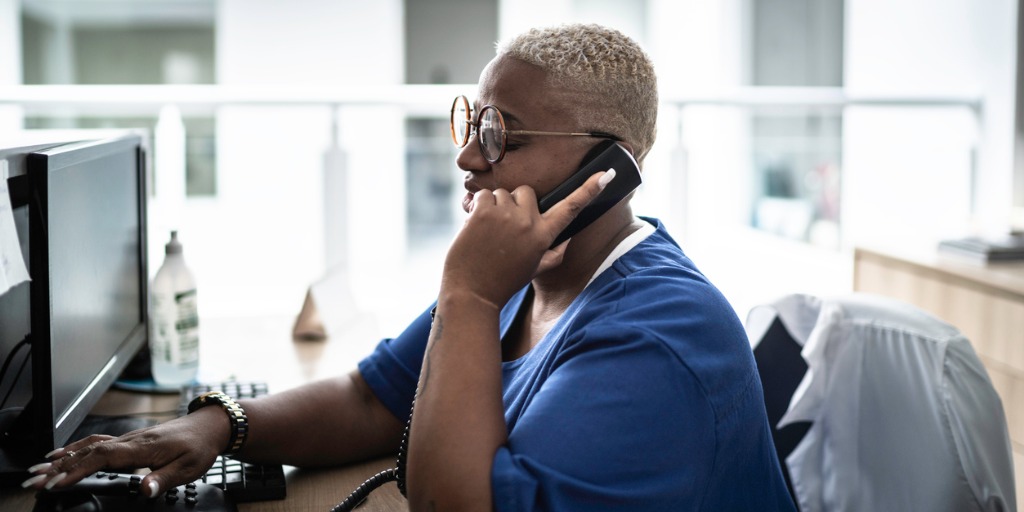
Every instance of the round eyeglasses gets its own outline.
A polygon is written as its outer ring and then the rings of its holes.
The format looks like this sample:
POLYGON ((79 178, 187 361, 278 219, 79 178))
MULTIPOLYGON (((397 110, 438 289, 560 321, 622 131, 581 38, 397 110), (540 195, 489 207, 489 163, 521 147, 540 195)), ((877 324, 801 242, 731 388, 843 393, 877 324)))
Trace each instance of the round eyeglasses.
POLYGON ((453 141, 457 147, 461 148, 466 146, 475 132, 481 152, 487 161, 493 164, 499 162, 506 153, 508 135, 582 136, 609 139, 617 141, 623 140, 615 135, 603 132, 559 132, 524 130, 510 130, 506 129, 503 116, 496 106, 490 105, 483 106, 480 110, 478 120, 473 123, 471 106, 467 98, 460 95, 455 98, 451 111, 450 128, 453 141))

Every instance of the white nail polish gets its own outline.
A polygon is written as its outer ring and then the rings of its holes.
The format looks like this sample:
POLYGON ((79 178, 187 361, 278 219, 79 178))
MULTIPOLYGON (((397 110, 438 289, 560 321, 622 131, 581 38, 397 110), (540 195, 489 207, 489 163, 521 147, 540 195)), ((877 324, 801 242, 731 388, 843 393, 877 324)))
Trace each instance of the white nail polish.
POLYGON ((148 483, 149 493, 149 497, 152 498, 157 496, 159 492, 159 483, 154 480, 150 480, 148 483))
POLYGON ((67 477, 67 473, 65 472, 56 475, 49 481, 43 487, 48 490, 52 489, 54 486, 67 477))
POLYGON ((40 463, 30 467, 27 471, 30 473, 39 473, 44 472, 49 469, 53 463, 45 462, 44 463, 40 463))
POLYGON ((44 457, 47 458, 54 458, 59 455, 62 455, 65 449, 63 448, 58 448, 54 450, 53 450, 45 455, 44 457))
POLYGON ((28 479, 21 484, 22 488, 27 488, 36 484, 46 479, 48 475, 44 474, 39 474, 41 475, 36 475, 28 479))
POLYGON ((599 179, 598 184, 602 190, 615 178, 616 172, 614 168, 607 170, 599 179))

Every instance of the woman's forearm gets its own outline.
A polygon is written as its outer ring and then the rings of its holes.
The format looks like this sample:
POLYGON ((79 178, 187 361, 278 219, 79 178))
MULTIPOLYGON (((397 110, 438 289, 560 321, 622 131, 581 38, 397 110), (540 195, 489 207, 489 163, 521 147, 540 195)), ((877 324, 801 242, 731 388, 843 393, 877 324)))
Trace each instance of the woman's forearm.
POLYGON ((409 444, 408 472, 409 476, 408 490, 411 510, 489 510, 492 502, 491 469, 496 450, 507 440, 501 392, 501 359, 497 312, 492 306, 472 301, 446 300, 442 295, 425 354, 417 396, 409 444))
POLYGON ((246 412, 250 426, 249 438, 238 458, 249 461, 271 461, 300 466, 324 466, 345 463, 397 452, 405 420, 400 421, 375 397, 357 370, 347 375, 321 381, 256 399, 239 401, 246 412))

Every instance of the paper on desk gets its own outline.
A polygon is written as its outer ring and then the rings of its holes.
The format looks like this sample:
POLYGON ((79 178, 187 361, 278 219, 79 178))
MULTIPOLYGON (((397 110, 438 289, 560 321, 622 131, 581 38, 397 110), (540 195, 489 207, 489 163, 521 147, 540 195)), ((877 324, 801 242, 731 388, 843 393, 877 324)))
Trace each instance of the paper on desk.
POLYGON ((22 256, 18 235, 16 231, 7 183, 8 171, 6 160, 0 160, 0 295, 4 294, 11 288, 22 282, 29 280, 29 275, 22 256))

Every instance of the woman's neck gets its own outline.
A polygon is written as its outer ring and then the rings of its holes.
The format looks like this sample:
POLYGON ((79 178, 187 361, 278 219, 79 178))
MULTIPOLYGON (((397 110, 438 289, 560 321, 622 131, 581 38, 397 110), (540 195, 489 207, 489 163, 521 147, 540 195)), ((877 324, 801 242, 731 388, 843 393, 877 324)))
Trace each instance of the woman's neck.
POLYGON ((627 203, 611 210, 571 239, 561 264, 553 269, 535 277, 532 282, 534 292, 533 309, 547 312, 560 314, 584 288, 607 257, 624 239, 641 227, 627 203))

